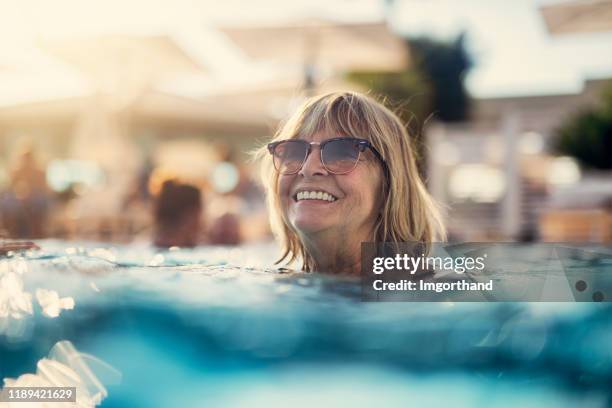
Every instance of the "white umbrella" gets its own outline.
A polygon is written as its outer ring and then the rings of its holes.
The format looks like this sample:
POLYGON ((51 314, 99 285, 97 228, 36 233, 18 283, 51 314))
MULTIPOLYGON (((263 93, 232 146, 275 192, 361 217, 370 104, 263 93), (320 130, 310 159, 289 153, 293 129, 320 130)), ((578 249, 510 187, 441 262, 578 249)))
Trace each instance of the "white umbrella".
POLYGON ((183 50, 171 37, 162 35, 152 36, 108 35, 97 37, 71 40, 59 43, 45 44, 44 49, 50 53, 75 67, 91 80, 96 87, 96 91, 111 95, 116 108, 125 108, 158 82, 168 78, 187 74, 205 76, 207 70, 200 65, 183 50))
POLYGON ((612 31, 612 0, 575 0, 546 5, 540 8, 543 17, 549 32, 552 34, 567 34, 585 32, 612 31))
POLYGON ((400 70, 406 67, 409 61, 408 50, 403 40, 392 32, 385 23, 338 23, 320 20, 310 20, 289 25, 257 27, 220 27, 222 31, 251 57, 257 60, 263 60, 303 66, 306 79, 306 87, 313 85, 313 71, 329 71, 337 73, 354 70, 359 71, 381 70, 392 71, 400 70))
POLYGON ((257 27, 221 27, 220 29, 252 58, 284 62, 294 64, 301 64, 305 62, 324 65, 335 70, 396 70, 404 68, 408 62, 407 50, 402 39, 391 32, 385 23, 336 23, 320 20, 310 20, 288 25, 257 27))

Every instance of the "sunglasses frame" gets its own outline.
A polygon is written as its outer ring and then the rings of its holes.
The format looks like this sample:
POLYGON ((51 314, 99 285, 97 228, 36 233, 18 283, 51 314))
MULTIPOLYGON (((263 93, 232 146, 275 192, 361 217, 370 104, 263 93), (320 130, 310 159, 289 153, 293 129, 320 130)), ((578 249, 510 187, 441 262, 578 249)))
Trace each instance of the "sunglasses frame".
POLYGON ((362 152, 368 147, 381 162, 386 172, 386 164, 382 156, 373 146, 368 140, 351 137, 336 137, 320 142, 308 142, 304 140, 296 139, 289 139, 273 142, 267 145, 268 150, 273 157, 273 160, 275 168, 280 174, 286 175, 290 175, 298 173, 302 169, 304 164, 311 153, 313 145, 319 146, 320 159, 323 166, 329 173, 338 175, 347 174, 353 171, 357 165, 362 152), (334 141, 352 141, 358 146, 358 156, 353 167, 349 170, 344 172, 335 172, 330 170, 325 164, 323 157, 323 150, 325 145, 334 141), (274 161, 274 153, 277 146, 286 142, 297 142, 308 145, 308 148, 300 165, 294 172, 281 172, 280 169, 276 168, 276 164, 274 161))

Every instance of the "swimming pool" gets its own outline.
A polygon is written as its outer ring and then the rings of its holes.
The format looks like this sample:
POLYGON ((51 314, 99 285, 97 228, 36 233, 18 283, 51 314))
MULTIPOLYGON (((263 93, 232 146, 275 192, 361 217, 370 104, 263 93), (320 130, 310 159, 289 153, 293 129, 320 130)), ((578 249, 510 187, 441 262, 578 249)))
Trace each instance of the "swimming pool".
POLYGON ((172 406, 251 407, 286 405, 301 407, 323 406, 384 407, 429 406, 479 407, 606 407, 611 403, 612 363, 612 309, 608 303, 361 303, 359 282, 319 275, 282 273, 271 266, 277 251, 272 243, 234 249, 205 247, 193 250, 177 249, 161 252, 145 245, 119 245, 41 241, 42 251, 0 261, 0 377, 14 379, 37 370, 59 341, 79 351, 79 362, 85 364, 89 391, 99 393, 103 407, 168 407, 172 406))

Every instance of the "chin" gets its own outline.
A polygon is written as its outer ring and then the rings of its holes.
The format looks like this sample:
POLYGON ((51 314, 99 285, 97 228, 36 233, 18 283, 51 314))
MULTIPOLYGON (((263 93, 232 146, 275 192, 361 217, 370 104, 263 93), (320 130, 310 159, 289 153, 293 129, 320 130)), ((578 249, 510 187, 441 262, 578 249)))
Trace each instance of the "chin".
POLYGON ((330 222, 320 222, 324 220, 316 219, 318 220, 308 219, 297 219, 292 221, 292 224, 295 230, 301 233, 309 234, 323 231, 331 227, 330 222))

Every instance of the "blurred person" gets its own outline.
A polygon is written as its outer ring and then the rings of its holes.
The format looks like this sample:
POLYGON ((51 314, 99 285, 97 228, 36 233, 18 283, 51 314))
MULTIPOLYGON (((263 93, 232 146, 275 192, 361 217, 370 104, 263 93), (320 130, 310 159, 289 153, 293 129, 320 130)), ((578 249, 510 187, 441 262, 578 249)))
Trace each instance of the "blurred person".
POLYGON ((9 186, 3 195, 1 204, 3 223, 9 235, 15 238, 44 238, 51 197, 46 179, 46 171, 39 165, 32 146, 25 146, 17 155, 15 165, 9 175, 9 186))
MULTIPOLYGON (((121 201, 121 209, 123 216, 121 218, 121 229, 127 236, 133 239, 138 239, 144 235, 145 240, 149 240, 151 232, 150 229, 152 223, 151 216, 153 212, 152 208, 154 204, 154 196, 161 190, 161 185, 155 186, 155 190, 151 189, 153 183, 154 173, 157 170, 150 156, 146 156, 138 171, 132 177, 132 179, 121 201)), ((164 181, 172 177, 165 176, 164 181)))
POLYGON ((240 179, 234 193, 238 197, 243 201, 240 207, 241 221, 241 233, 244 240, 256 241, 269 240, 272 236, 269 228, 268 215, 265 200, 264 192, 258 183, 252 178, 253 170, 250 166, 243 164, 239 166, 240 179))
POLYGON ((197 245, 201 226, 201 215, 203 204, 200 189, 194 185, 182 183, 174 179, 164 181, 156 198, 154 208, 154 244, 159 247, 193 247, 197 245))
POLYGON ((262 209, 265 209, 265 204, 264 193, 260 187, 251 176, 254 170, 249 166, 243 164, 238 166, 239 172, 239 180, 234 192, 245 201, 246 206, 253 212, 257 212, 262 209))
POLYGON ((217 245, 238 245, 242 242, 239 216, 233 213, 225 213, 212 221, 210 229, 208 231, 208 240, 210 244, 217 245))
POLYGON ((427 191, 420 177, 410 136, 397 116, 381 104, 366 95, 352 92, 337 92, 311 98, 305 102, 277 133, 272 142, 258 151, 257 157, 263 162, 262 180, 265 185, 272 228, 284 247, 284 253, 277 262, 301 260, 303 270, 355 275, 361 273, 361 242, 421 242, 427 244, 445 238, 445 230, 437 206, 427 191))
POLYGON ((241 198, 231 193, 221 194, 217 194, 213 191, 211 194, 211 199, 207 203, 207 219, 210 227, 206 230, 206 243, 213 245, 238 245, 242 243, 243 239, 242 229, 243 217, 241 210, 244 204, 241 198))
POLYGON ((146 207, 152 199, 149 186, 152 175, 155 169, 155 166, 151 157, 150 156, 146 156, 138 172, 135 176, 122 202, 122 209, 127 209, 133 206, 139 208, 146 207))
POLYGON ((244 237, 242 224, 249 216, 253 209, 252 204, 254 204, 252 183, 232 146, 225 143, 219 143, 215 146, 219 162, 212 168, 210 184, 213 190, 212 194, 213 198, 210 207, 210 227, 207 232, 207 243, 215 245, 238 245, 242 243, 244 237))

